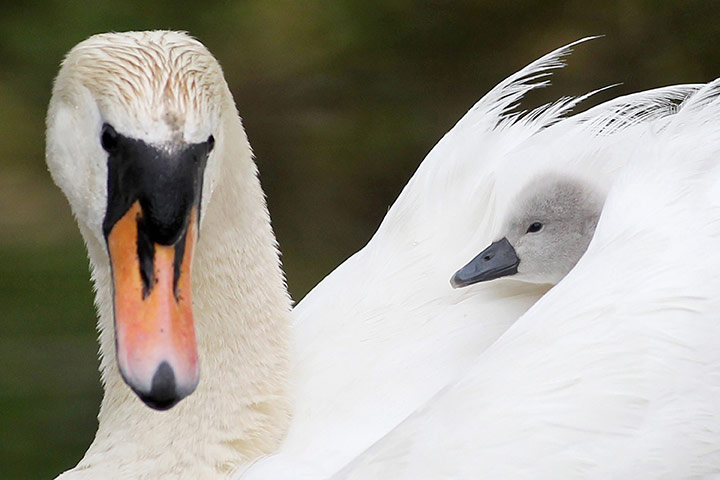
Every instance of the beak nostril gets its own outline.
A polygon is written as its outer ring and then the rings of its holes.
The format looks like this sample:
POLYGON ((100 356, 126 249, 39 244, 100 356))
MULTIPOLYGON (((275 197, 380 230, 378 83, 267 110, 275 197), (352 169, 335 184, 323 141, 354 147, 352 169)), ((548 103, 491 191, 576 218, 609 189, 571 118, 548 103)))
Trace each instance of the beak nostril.
POLYGON ((517 268, 520 262, 514 249, 506 237, 494 242, 484 250, 479 253, 467 264, 455 273, 450 282, 454 288, 458 288, 502 277, 513 275, 517 273, 517 268))

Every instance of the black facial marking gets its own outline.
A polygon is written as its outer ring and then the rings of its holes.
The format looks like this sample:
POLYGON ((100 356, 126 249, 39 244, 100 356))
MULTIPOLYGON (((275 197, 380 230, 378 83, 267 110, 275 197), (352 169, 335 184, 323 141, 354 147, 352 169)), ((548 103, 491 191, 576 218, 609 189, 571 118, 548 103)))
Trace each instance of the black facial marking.
POLYGON ((118 140, 118 135, 114 128, 108 124, 104 124, 102 129, 101 136, 101 144, 104 149, 108 152, 113 152, 117 146, 118 140))
POLYGON ((141 278, 143 285, 143 299, 145 299, 150 293, 154 284, 154 264, 155 246, 148 236, 144 227, 142 217, 138 216, 137 223, 137 249, 141 278))
POLYGON ((171 145, 166 148, 153 146, 118 133, 112 126, 105 124, 102 129, 100 141, 102 146, 108 153, 108 196, 106 212, 103 224, 103 232, 106 240, 114 226, 127 212, 136 201, 140 202, 141 214, 138 220, 138 233, 137 246, 144 297, 152 290, 154 279, 153 264, 155 248, 154 244, 175 246, 175 285, 176 289, 185 246, 185 237, 191 209, 198 206, 197 222, 200 215, 199 208, 202 192, 203 177, 208 155, 214 144, 212 134, 206 142, 194 144, 171 145))
POLYGON ((151 240, 161 245, 172 245, 176 243, 187 225, 190 209, 200 203, 200 195, 204 171, 209 151, 207 142, 184 145, 174 148, 160 148, 149 145, 142 141, 123 136, 107 125, 103 130, 102 140, 110 130, 115 134, 110 134, 112 147, 108 154, 108 201, 103 227, 106 238, 115 224, 128 210, 135 201, 139 200, 142 208, 143 223, 151 240))
POLYGON ((185 231, 175 246, 174 255, 174 277, 173 281, 174 295, 179 302, 178 293, 178 283, 181 272, 182 263, 184 254, 187 237, 187 229, 185 231))

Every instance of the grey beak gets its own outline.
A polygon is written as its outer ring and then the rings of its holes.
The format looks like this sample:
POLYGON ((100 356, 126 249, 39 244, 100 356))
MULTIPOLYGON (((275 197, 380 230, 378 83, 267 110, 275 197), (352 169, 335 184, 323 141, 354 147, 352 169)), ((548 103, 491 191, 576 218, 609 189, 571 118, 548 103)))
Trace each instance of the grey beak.
POLYGON ((468 286, 477 283, 495 279, 502 277, 516 274, 520 261, 514 249, 506 237, 493 243, 479 254, 466 265, 456 272, 450 281, 453 288, 458 288, 468 286))

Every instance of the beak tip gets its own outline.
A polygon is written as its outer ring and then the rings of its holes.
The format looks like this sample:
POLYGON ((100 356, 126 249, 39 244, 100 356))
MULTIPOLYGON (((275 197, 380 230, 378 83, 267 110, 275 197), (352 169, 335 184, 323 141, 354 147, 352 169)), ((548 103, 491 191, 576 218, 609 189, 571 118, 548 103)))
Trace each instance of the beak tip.
POLYGON ((170 399, 165 399, 159 400, 154 398, 150 396, 145 396, 138 392, 138 396, 146 405, 154 410, 161 411, 166 411, 170 409, 176 405, 181 399, 177 397, 170 399))
POLYGON ((178 384, 174 370, 167 361, 163 361, 156 370, 153 376, 150 389, 137 388, 132 381, 125 380, 131 388, 146 405, 154 410, 163 411, 169 410, 186 397, 194 392, 198 384, 199 376, 195 376, 187 385, 178 384))

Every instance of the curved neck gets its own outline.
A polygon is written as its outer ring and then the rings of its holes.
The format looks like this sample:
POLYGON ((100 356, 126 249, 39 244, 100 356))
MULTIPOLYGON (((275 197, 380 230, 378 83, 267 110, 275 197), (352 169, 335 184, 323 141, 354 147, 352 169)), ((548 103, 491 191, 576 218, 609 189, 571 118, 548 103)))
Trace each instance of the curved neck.
POLYGON ((202 378, 196 392, 167 412, 154 411, 143 404, 120 378, 115 358, 111 279, 107 254, 103 245, 85 232, 96 291, 101 347, 101 372, 105 391, 99 415, 99 426, 96 438, 76 470, 109 467, 106 475, 115 474, 119 478, 164 478, 171 473, 182 471, 183 478, 207 478, 226 473, 241 464, 275 448, 287 429, 290 415, 290 402, 287 394, 290 306, 269 216, 247 139, 239 118, 232 107, 226 117, 223 148, 217 152, 222 174, 205 209, 193 267, 193 305, 202 378))

